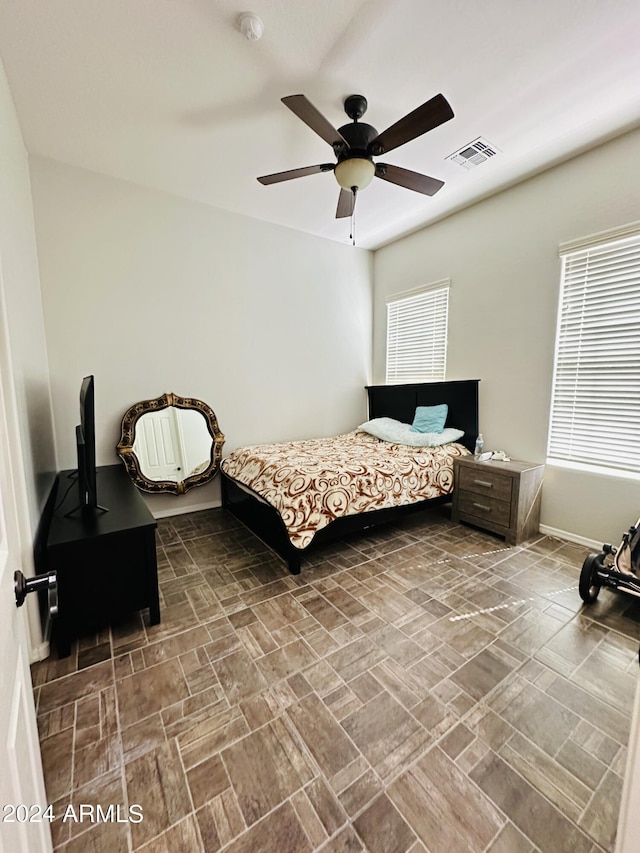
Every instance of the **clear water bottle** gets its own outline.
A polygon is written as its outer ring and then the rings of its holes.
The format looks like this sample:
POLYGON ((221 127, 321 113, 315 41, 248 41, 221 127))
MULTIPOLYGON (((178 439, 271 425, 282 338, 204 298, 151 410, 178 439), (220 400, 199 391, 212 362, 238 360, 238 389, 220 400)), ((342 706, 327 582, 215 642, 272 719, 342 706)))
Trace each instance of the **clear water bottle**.
POLYGON ((484 444, 484 440, 482 434, 478 434, 475 444, 474 454, 474 458, 477 460, 479 458, 483 451, 484 444))

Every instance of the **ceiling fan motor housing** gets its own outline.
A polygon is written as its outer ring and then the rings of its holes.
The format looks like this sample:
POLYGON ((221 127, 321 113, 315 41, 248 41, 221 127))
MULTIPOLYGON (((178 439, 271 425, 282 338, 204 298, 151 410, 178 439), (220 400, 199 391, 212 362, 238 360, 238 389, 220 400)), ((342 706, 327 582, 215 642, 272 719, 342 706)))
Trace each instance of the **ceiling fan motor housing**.
POLYGON ((343 126, 339 128, 339 132, 349 145, 349 149, 345 151, 344 146, 337 146, 336 154, 339 163, 345 159, 356 157, 371 159, 371 154, 368 149, 369 143, 378 136, 378 131, 372 126, 367 123, 355 122, 343 126))

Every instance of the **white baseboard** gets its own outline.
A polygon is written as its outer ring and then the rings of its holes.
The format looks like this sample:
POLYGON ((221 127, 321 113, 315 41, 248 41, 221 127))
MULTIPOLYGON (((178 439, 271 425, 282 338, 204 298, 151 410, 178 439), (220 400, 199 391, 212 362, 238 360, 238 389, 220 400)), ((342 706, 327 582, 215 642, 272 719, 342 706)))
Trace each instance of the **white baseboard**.
POLYGON ((210 509, 219 508, 222 502, 218 501, 216 502, 207 502, 202 504, 190 505, 185 508, 175 509, 152 510, 152 514, 156 520, 176 515, 186 514, 210 509))
POLYGON ((595 551, 601 552, 603 543, 598 541, 579 536, 573 533, 561 530, 545 525, 540 525, 540 533, 556 538, 564 540, 591 548, 595 551))
POLYGON ((49 657, 50 653, 50 643, 45 641, 34 647, 30 648, 29 657, 29 663, 32 664, 45 659, 49 657))

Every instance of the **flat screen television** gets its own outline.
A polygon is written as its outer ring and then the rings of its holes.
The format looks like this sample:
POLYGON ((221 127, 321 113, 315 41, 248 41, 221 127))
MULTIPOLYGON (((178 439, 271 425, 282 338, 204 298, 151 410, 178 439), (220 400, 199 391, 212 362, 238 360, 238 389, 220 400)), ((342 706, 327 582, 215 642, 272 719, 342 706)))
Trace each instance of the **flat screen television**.
POLYGON ((83 377, 80 393, 80 423, 76 428, 77 461, 80 508, 88 510, 98 508, 97 495, 95 437, 95 412, 94 375, 83 377))

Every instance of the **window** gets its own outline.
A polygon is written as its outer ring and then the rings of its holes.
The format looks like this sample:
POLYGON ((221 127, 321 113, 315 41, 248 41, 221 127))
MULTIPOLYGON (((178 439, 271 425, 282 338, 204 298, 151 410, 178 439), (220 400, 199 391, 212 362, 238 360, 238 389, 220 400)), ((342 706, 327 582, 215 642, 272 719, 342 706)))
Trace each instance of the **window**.
POLYGON ((632 226, 561 247, 562 273, 548 452, 549 461, 576 467, 591 466, 640 475, 640 222, 632 226))
POLYGON ((426 288, 392 296, 387 301, 387 355, 386 384, 421 382, 431 380, 441 380, 445 379, 449 285, 449 280, 436 283, 426 288))

